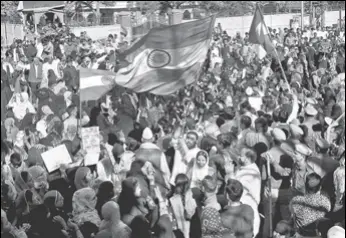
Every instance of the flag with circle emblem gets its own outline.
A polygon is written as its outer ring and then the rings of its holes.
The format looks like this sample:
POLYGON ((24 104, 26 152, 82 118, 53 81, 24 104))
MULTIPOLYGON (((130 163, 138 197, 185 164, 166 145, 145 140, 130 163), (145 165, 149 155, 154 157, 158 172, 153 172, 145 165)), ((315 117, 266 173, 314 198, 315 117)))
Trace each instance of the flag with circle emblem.
POLYGON ((112 90, 115 85, 115 79, 116 75, 114 72, 103 70, 98 70, 82 68, 79 71, 80 83, 79 81, 80 95, 80 101, 89 101, 98 100, 106 94, 111 90, 112 90))
POLYGON ((273 52, 274 48, 267 27, 266 27, 263 15, 258 5, 257 5, 253 20, 250 28, 249 35, 249 42, 255 44, 254 48, 259 58, 261 59, 265 57, 267 53, 269 53, 273 52))
POLYGON ((212 36, 212 32, 215 20, 215 16, 211 16, 204 19, 160 28, 153 28, 145 35, 124 52, 123 55, 128 63, 127 66, 119 69, 116 76, 116 83, 121 86, 131 89, 136 92, 149 92, 158 95, 168 95, 173 93, 183 87, 196 81, 202 72, 203 65, 206 59, 212 36))

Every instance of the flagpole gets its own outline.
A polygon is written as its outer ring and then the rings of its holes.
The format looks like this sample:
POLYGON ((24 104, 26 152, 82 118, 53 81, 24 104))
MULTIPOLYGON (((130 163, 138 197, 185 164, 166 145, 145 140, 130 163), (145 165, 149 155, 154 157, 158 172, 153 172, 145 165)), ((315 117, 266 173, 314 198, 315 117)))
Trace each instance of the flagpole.
POLYGON ((267 159, 267 169, 268 181, 269 192, 268 196, 269 210, 269 216, 268 218, 266 217, 265 219, 269 219, 269 238, 272 238, 273 236, 273 222, 272 217, 273 219, 272 201, 271 178, 271 172, 270 161, 271 160, 267 159))
MULTIPOLYGON (((281 71, 283 75, 283 77, 288 86, 288 90, 291 91, 291 88, 288 82, 287 78, 285 74, 285 72, 281 63, 281 61, 279 57, 278 53, 276 49, 276 46, 273 45, 274 50, 276 58, 277 58, 279 65, 281 71)), ((256 5, 259 10, 261 17, 262 22, 263 22, 267 32, 268 32, 269 40, 270 38, 271 43, 273 42, 269 31, 267 26, 264 20, 264 18, 258 3, 256 3, 256 5)))

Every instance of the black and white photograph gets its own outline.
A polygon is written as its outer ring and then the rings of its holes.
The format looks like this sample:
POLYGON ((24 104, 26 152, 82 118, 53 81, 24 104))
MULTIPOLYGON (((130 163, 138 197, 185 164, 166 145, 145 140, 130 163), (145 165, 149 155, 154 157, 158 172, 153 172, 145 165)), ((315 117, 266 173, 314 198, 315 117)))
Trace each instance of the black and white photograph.
POLYGON ((1 237, 8 238, 345 238, 345 1, 1 1, 1 237))

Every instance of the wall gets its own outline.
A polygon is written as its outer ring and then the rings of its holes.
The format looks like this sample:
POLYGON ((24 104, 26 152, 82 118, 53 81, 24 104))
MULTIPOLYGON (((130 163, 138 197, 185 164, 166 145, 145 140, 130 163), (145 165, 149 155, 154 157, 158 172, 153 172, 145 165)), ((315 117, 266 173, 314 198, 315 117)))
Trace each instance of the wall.
POLYGON ((116 25, 102 26, 97 26, 79 27, 75 27, 71 28, 71 32, 72 32, 77 36, 79 36, 82 31, 86 31, 88 36, 90 36, 93 40, 97 40, 107 38, 109 34, 116 34, 119 36, 121 30, 121 26, 118 24, 114 24, 116 25))
MULTIPOLYGON (((326 12, 325 15, 325 25, 328 26, 332 26, 333 24, 337 24, 339 21, 339 11, 329 11, 331 12, 326 12)), ((342 10, 341 13, 341 18, 344 18, 345 16, 345 10, 342 10)))
POLYGON ((13 39, 15 38, 19 39, 23 39, 24 37, 23 25, 19 24, 15 24, 1 23, 1 35, 5 41, 1 43, 5 46, 11 45, 13 43, 13 39))

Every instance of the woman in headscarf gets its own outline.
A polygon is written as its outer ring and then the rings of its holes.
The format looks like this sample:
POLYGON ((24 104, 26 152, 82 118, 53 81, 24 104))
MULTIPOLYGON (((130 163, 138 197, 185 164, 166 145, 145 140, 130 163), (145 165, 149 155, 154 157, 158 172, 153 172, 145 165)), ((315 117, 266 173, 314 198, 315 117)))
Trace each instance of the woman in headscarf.
POLYGON ((28 172, 33 180, 34 184, 34 188, 41 198, 43 198, 45 194, 48 190, 49 186, 47 178, 48 175, 46 170, 42 167, 37 165, 35 166, 33 166, 28 169, 28 172))
POLYGON ((101 210, 104 204, 105 204, 110 201, 115 201, 115 195, 114 186, 112 182, 108 181, 105 181, 100 184, 100 185, 97 192, 97 200, 96 209, 101 218, 103 218, 101 210))
POLYGON ((6 120, 4 120, 4 127, 6 135, 6 141, 11 142, 11 143, 15 142, 17 133, 19 132, 19 129, 16 127, 14 118, 6 118, 6 120))
POLYGON ((24 92, 21 93, 13 96, 8 105, 9 108, 12 108, 14 114, 16 119, 20 121, 21 121, 28 112, 31 113, 36 113, 36 111, 34 107, 30 101, 29 102, 29 97, 28 93, 24 92))
POLYGON ((94 224, 98 227, 100 226, 101 222, 101 220, 95 208, 96 206, 97 199, 95 191, 91 188, 82 188, 75 192, 73 196, 72 203, 73 209, 72 213, 73 217, 73 221, 79 226, 86 222, 90 222, 94 224))
POLYGON ((15 186, 15 187, 18 193, 25 192, 23 191, 30 190, 34 195, 35 199, 39 200, 42 204, 43 201, 41 197, 36 191, 34 181, 31 174, 27 171, 23 171, 15 177, 15 182, 14 180, 15 186))
POLYGON ((32 225, 32 229, 29 231, 31 234, 35 233, 41 237, 62 238, 66 237, 67 232, 68 228, 67 223, 67 215, 63 212, 62 208, 64 204, 64 200, 61 194, 57 190, 52 190, 44 195, 44 204, 40 205, 29 214, 31 218, 30 223, 32 225))
POLYGON ((15 201, 17 218, 16 223, 17 225, 21 225, 25 223, 30 223, 30 213, 41 204, 42 204, 42 201, 35 193, 28 189, 23 189, 25 190, 21 191, 15 201))
POLYGON ((18 229, 14 226, 8 221, 7 216, 5 211, 1 209, 1 237, 6 237, 23 238, 27 238, 27 236, 25 232, 28 227, 27 225, 22 228, 23 229, 18 229))
POLYGON ((81 167, 77 169, 74 180, 74 184, 76 189, 77 190, 89 187, 91 180, 92 182, 93 176, 91 170, 87 167, 81 167))
POLYGON ((67 219, 67 217, 64 213, 63 209, 64 203, 64 199, 62 195, 56 190, 51 190, 44 195, 44 204, 52 217, 57 216, 61 216, 65 219, 67 219))
POLYGON ((110 201, 103 205, 102 210, 102 215, 104 219, 102 222, 99 233, 96 236, 96 238, 130 238, 131 236, 131 230, 126 224, 121 221, 120 210, 119 205, 112 201, 110 201))
POLYGON ((204 178, 208 175, 209 175, 211 171, 210 172, 211 168, 209 166, 209 157, 207 152, 205 151, 201 151, 199 152, 198 152, 196 157, 194 161, 193 160, 193 165, 189 168, 187 173, 189 180, 190 178, 191 183, 190 187, 193 188, 201 188, 201 183, 204 178))

